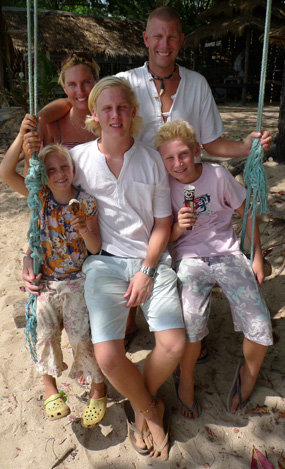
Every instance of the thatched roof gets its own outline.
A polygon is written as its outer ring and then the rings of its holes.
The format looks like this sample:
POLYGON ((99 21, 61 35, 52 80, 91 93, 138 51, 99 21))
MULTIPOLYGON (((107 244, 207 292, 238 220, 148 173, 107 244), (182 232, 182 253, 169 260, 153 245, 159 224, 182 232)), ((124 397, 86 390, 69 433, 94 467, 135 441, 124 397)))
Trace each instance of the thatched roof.
MULTIPOLYGON (((218 3, 213 7, 205 11, 198 16, 200 20, 206 23, 185 37, 185 46, 192 46, 196 47, 200 42, 209 38, 218 39, 231 34, 235 36, 242 36, 248 26, 262 33, 264 29, 265 19, 266 0, 256 0, 244 1, 231 0, 227 1, 222 1, 218 3)), ((285 18, 285 5, 281 5, 279 0, 272 5, 271 20, 271 29, 279 28, 284 24, 285 18)))
POLYGON ((285 45, 285 26, 279 28, 271 30, 269 37, 269 40, 270 42, 280 46, 285 45))
MULTIPOLYGON (((144 45, 142 37, 142 33, 144 29, 144 25, 141 21, 124 20, 113 18, 96 18, 59 11, 39 11, 38 16, 38 37, 39 49, 44 52, 48 51, 52 54, 57 54, 62 56, 67 53, 74 51, 83 51, 88 52, 94 56, 104 56, 110 58, 130 57, 143 58, 147 56, 147 51, 144 45)), ((26 9, 10 9, 3 7, 3 11, 6 21, 7 29, 12 41, 14 49, 23 53, 27 52, 27 42, 26 9)))

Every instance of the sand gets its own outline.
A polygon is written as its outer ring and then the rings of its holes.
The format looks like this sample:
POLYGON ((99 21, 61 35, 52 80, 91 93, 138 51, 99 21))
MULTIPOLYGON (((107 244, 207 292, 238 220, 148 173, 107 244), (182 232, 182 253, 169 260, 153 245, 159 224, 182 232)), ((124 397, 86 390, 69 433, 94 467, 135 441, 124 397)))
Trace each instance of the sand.
MULTIPOLYGON (((196 367, 196 396, 203 410, 200 418, 194 421, 183 418, 178 411, 172 377, 165 383, 160 393, 172 409, 170 432, 171 447, 169 461, 165 462, 138 455, 131 446, 127 436, 127 428, 122 396, 109 384, 108 408, 106 417, 101 425, 92 430, 82 429, 79 419, 88 397, 88 390, 68 378, 66 371, 59 380, 59 388, 66 392, 72 412, 70 416, 53 422, 45 418, 43 402, 43 386, 25 346, 24 330, 19 322, 23 313, 23 304, 26 297, 21 276, 22 257, 27 245, 26 236, 29 220, 29 213, 25 198, 16 194, 1 181, 0 186, 1 218, 0 231, 1 261, 2 267, 0 309, 2 328, 0 343, 1 355, 0 408, 1 423, 0 438, 0 469, 49 469, 53 468, 80 469, 112 467, 116 469, 135 468, 207 468, 218 469, 225 468, 238 469, 250 467, 253 448, 257 448, 270 461, 274 468, 285 467, 285 403, 284 394, 285 372, 285 350, 284 345, 285 319, 284 220, 264 216, 260 225, 263 250, 268 252, 266 258, 272 266, 272 273, 264 282, 262 289, 272 316, 275 344, 269 349, 263 364, 256 388, 247 406, 235 416, 226 412, 226 401, 237 364, 242 355, 242 334, 234 333, 228 302, 218 288, 214 289, 208 339, 209 361, 196 367)), ((242 138, 255 127, 256 111, 254 106, 242 107, 235 105, 219 106, 225 124, 227 136, 237 139, 242 138)), ((268 178, 270 207, 284 207, 285 167, 268 160, 265 165, 268 178)), ((153 345, 153 337, 149 333, 143 317, 139 312, 138 319, 139 332, 127 356, 141 368, 146 357, 153 345)), ((264 127, 276 133, 278 116, 278 106, 266 106, 264 110, 264 127)), ((71 350, 64 332, 62 346, 66 364, 71 365, 71 350)), ((235 227, 239 232, 240 224, 235 220, 235 227)))

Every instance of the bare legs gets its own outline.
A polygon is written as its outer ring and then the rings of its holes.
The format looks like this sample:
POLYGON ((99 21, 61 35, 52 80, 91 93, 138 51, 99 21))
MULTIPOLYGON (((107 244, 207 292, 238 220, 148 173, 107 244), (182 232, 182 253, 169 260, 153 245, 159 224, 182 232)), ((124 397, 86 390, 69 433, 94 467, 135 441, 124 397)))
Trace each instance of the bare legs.
MULTIPOLYGON (((243 351, 245 363, 240 369, 241 385, 242 402, 246 401, 253 392, 260 368, 267 350, 267 346, 261 345, 244 338, 243 345, 243 351)), ((180 363, 180 368, 181 372, 180 377, 180 382, 178 390, 179 397, 188 407, 192 408, 195 400, 194 391, 194 385, 195 381, 194 376, 195 364, 199 355, 200 351, 201 342, 197 342, 193 343, 187 342, 183 356, 180 363)), ((238 409, 239 401, 237 393, 233 398, 231 409, 231 413, 235 413, 238 409)), ((185 417, 192 418, 198 417, 196 409, 193 416, 180 406, 180 411, 185 417)))
MULTIPOLYGON (((115 388, 131 402, 135 413, 136 421, 136 425, 139 430, 143 430, 147 423, 152 435, 152 437, 158 446, 162 443, 165 437, 165 433, 163 427, 163 420, 164 406, 162 402, 158 401, 156 407, 151 407, 152 400, 152 396, 171 374, 177 365, 183 353, 185 342, 185 334, 184 329, 174 329, 160 332, 155 334, 156 342, 154 349, 147 358, 142 375, 137 368, 125 355, 123 340, 117 340, 95 344, 94 348, 97 361, 101 369, 115 388)), ((168 455, 168 444, 161 453, 162 459, 167 459, 168 455)), ((145 442, 147 447, 151 447, 151 440, 145 442)), ((153 456, 160 456, 155 451, 153 456)))
MULTIPOLYGON (((242 402, 246 401, 250 396, 254 389, 260 368, 267 350, 267 346, 264 346, 253 342, 246 338, 244 338, 243 345, 243 352, 245 360, 245 364, 240 369, 241 384, 241 388, 242 402)), ((233 398, 231 412, 234 413, 238 410, 239 404, 239 400, 237 394, 233 398)))
POLYGON ((42 377, 45 390, 45 399, 47 399, 51 396, 58 393, 56 382, 55 378, 50 375, 45 374, 42 377))
MULTIPOLYGON (((178 394, 181 401, 187 405, 185 406, 192 408, 194 404, 195 400, 194 391, 194 386, 195 380, 194 375, 195 365, 200 353, 201 349, 201 341, 193 343, 187 342, 183 356, 180 363, 180 381, 178 390, 178 394)), ((194 412, 193 415, 180 405, 179 404, 179 409, 182 415, 188 418, 198 418, 198 412, 197 407, 194 412)))

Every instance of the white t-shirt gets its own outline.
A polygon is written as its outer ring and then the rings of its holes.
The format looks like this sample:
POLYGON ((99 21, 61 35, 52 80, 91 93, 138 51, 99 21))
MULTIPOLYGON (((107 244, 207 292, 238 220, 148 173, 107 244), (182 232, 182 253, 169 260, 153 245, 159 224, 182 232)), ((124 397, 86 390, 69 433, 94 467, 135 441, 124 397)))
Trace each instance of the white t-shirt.
MULTIPOLYGON (((196 132, 198 143, 205 144, 214 141, 224 133, 224 127, 210 88, 205 78, 198 73, 179 66, 179 72, 181 79, 176 93, 173 97, 173 103, 167 117, 167 123, 179 119, 183 119, 193 126, 196 132)), ((138 138, 144 143, 153 147, 156 134, 160 127, 164 122, 161 112, 161 101, 156 89, 154 81, 145 64, 144 66, 124 72, 117 73, 117 76, 127 79, 136 93, 140 106, 138 114, 144 119, 144 127, 138 138)))
MULTIPOLYGON (((161 158, 158 152, 136 140, 131 148, 124 154, 124 162, 118 180, 107 166, 105 155, 98 150, 98 139, 75 147, 70 152, 76 168, 73 184, 83 188, 88 193, 96 197, 100 231, 102 239, 102 248, 112 254, 118 256, 134 258, 145 258, 155 218, 163 218, 171 215, 170 191, 168 181, 168 176, 161 158)), ((169 256, 166 252, 162 258, 169 256)))
MULTIPOLYGON (((194 202, 195 210, 198 215, 198 219, 195 225, 191 231, 186 230, 173 244, 173 249, 172 253, 175 261, 190 257, 206 257, 218 255, 236 254, 240 252, 239 244, 232 226, 231 220, 234 210, 241 206, 246 197, 246 189, 232 176, 230 172, 220 165, 212 164, 203 164, 201 176, 195 182, 191 183, 195 188, 195 197, 194 202)), ((184 205, 184 184, 169 176, 174 223, 177 221, 178 212, 184 205)))

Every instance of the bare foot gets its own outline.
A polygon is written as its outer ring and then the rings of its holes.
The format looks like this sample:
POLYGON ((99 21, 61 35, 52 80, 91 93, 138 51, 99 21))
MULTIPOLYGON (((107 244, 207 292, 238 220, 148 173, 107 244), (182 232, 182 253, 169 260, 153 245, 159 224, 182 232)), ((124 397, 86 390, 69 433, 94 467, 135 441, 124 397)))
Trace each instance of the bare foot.
POLYGON ((84 375, 83 373, 78 379, 78 384, 82 386, 88 385, 88 382, 85 380, 84 375))
POLYGON ((150 456, 155 458, 159 457, 164 460, 167 460, 169 456, 169 443, 168 440, 164 447, 160 450, 157 448, 160 448, 165 440, 166 436, 163 423, 163 418, 165 410, 164 403, 160 399, 156 399, 155 402, 156 404, 149 416, 145 416, 145 417, 153 439, 154 448, 150 454, 150 456))

